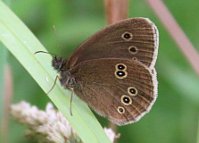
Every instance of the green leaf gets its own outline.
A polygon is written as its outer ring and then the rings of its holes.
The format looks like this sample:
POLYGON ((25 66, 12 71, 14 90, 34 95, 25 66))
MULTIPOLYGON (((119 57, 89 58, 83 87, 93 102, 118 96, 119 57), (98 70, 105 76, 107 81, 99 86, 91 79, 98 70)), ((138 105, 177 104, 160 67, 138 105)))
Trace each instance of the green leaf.
MULTIPOLYGON (((46 51, 46 50, 30 31, 15 15, 4 3, 0 1, 0 40, 24 67, 40 86, 46 93, 49 90, 53 84, 54 80, 56 76, 56 73, 51 66, 51 60, 52 60, 51 56, 47 55, 33 54, 37 51, 46 51)), ((102 128, 90 110, 85 103, 80 100, 76 97, 74 98, 72 106, 73 116, 70 115, 69 108, 69 100, 71 92, 65 90, 57 83, 53 89, 48 96, 57 107, 64 115, 68 120, 71 125, 76 131, 82 140, 86 143, 110 143, 110 141, 104 132, 102 128)))
MULTIPOLYGON (((2 117, 6 114, 4 112, 5 106, 4 102, 6 98, 5 95, 5 86, 4 88, 5 83, 5 79, 4 79, 5 77, 4 72, 5 74, 6 61, 7 55, 7 51, 4 47, 4 46, 0 41, 0 123, 3 123, 4 118, 2 117)), ((0 124, 0 142, 4 142, 5 140, 5 132, 3 130, 3 124, 0 124)))

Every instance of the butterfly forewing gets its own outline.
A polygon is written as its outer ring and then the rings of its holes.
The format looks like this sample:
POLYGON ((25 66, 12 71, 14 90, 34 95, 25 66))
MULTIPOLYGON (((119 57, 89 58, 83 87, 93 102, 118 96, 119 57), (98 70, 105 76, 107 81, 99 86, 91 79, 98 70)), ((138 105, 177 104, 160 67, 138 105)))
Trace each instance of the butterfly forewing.
POLYGON ((156 27, 149 19, 143 18, 133 18, 131 19, 124 20, 112 25, 111 25, 94 35, 81 45, 74 53, 69 60, 69 66, 72 67, 84 61, 93 59, 108 58, 121 58, 138 60, 144 64, 148 67, 153 68, 156 60, 157 55, 158 41, 158 32, 156 27))

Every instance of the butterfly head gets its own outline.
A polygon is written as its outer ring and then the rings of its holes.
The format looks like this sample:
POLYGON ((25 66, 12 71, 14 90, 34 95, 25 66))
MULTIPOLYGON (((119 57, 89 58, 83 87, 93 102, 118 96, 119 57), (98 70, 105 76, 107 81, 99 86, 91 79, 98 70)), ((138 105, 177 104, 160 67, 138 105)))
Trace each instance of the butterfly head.
POLYGON ((56 71, 57 70, 59 72, 61 72, 67 70, 66 68, 67 60, 60 57, 54 56, 52 61, 52 65, 56 71))
POLYGON ((54 56, 52 62, 52 66, 53 66, 55 70, 57 70, 60 75, 59 74, 59 79, 62 86, 68 89, 73 89, 77 84, 75 79, 71 74, 71 73, 67 67, 67 60, 60 57, 54 56))

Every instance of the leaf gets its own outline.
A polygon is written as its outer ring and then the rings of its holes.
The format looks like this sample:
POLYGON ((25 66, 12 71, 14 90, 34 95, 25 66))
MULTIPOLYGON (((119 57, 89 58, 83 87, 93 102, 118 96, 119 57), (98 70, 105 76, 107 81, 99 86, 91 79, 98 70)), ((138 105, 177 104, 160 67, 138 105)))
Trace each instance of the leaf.
MULTIPOLYGON (((51 66, 51 62, 52 58, 47 55, 43 56, 45 55, 33 54, 37 51, 46 51, 46 50, 30 31, 4 3, 0 1, 0 40, 24 67, 39 85, 46 93, 50 89, 53 84, 56 74, 51 66)), ((79 135, 83 142, 88 143, 110 143, 110 141, 104 132, 102 128, 86 104, 80 100, 76 97, 74 98, 72 106, 73 116, 70 115, 69 108, 69 100, 71 92, 65 90, 57 83, 53 89, 48 96, 57 107, 64 115, 68 120, 71 125, 79 135)))
MULTIPOLYGON (((6 62, 7 55, 7 51, 4 47, 0 41, 0 92, 1 90, 0 95, 0 123, 5 123, 4 120, 6 119, 4 115, 6 115, 5 112, 5 104, 4 102, 6 98, 5 89, 4 84, 5 86, 5 74, 4 76, 5 72, 6 62)), ((4 142, 6 139, 5 140, 6 136, 6 133, 4 132, 7 132, 2 130, 3 126, 3 124, 1 124, 0 127, 1 131, 0 129, 0 142, 4 142)))

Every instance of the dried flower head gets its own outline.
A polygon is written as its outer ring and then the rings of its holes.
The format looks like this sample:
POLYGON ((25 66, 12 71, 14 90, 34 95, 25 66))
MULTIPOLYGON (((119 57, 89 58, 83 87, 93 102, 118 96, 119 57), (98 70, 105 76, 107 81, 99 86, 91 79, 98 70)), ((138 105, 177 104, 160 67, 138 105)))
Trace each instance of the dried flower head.
MULTIPOLYGON (((51 103, 48 103, 46 107, 45 111, 43 111, 39 110, 36 106, 32 106, 28 103, 24 101, 23 101, 19 103, 11 106, 11 112, 12 116, 16 118, 20 123, 25 124, 28 128, 28 136, 34 137, 35 138, 39 140, 39 142, 46 143, 66 143, 68 142, 83 143, 69 124, 65 117, 64 117, 62 113, 56 110, 51 103)), ((116 135, 112 130, 112 129, 105 128, 104 130, 107 135, 113 143, 116 136, 116 135)))
POLYGON ((45 111, 43 111, 39 110, 36 106, 32 106, 28 103, 24 101, 23 101, 19 103, 11 106, 11 114, 20 122, 28 126, 28 135, 34 137, 35 137, 40 140, 40 142, 60 143, 65 143, 70 140, 79 139, 75 132, 71 127, 66 119, 63 115, 63 114, 55 110, 52 104, 50 103, 47 104, 45 111))

